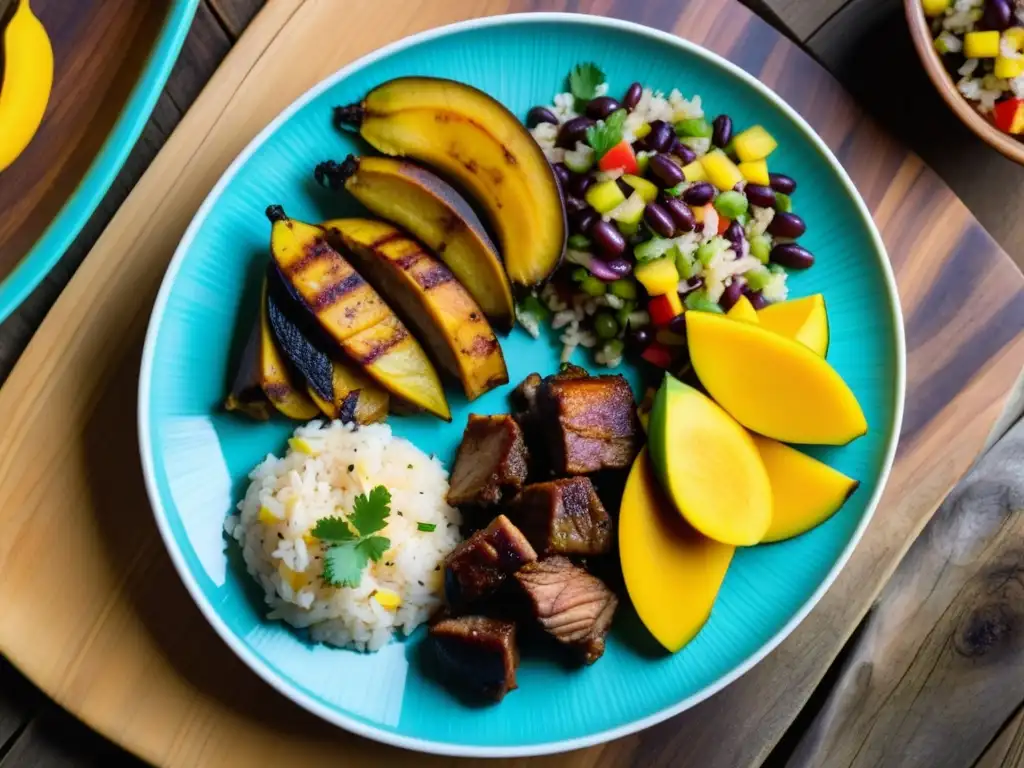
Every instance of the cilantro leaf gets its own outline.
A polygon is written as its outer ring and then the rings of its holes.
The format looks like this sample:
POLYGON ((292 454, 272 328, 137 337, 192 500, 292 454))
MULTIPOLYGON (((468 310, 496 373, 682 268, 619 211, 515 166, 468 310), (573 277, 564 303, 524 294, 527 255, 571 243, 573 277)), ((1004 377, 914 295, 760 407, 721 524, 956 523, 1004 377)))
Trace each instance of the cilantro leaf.
POLYGON ((588 143, 593 149, 598 160, 611 149, 622 141, 624 125, 628 112, 624 109, 619 109, 611 114, 604 121, 600 121, 587 129, 586 135, 588 143))
POLYGON ((365 537, 384 528, 386 524, 386 519, 390 513, 391 494, 386 487, 378 485, 367 494, 361 494, 354 499, 353 510, 349 517, 349 521, 357 530, 360 537, 365 537))
POLYGON ((379 561, 385 552, 391 547, 391 543, 388 538, 380 536, 372 536, 359 540, 357 548, 364 557, 375 562, 379 561))
POLYGON ((368 561, 368 554, 361 548, 360 543, 347 542, 333 547, 326 550, 323 556, 323 580, 328 584, 335 587, 357 587, 360 583, 363 571, 368 561))
POLYGON ((310 532, 312 536, 327 544, 337 544, 354 540, 358 537, 353 532, 344 518, 336 516, 319 519, 310 532))
POLYGON ((605 75, 596 64, 588 62, 579 64, 571 71, 568 77, 569 90, 575 98, 584 101, 589 101, 595 97, 597 87, 605 81, 605 75))

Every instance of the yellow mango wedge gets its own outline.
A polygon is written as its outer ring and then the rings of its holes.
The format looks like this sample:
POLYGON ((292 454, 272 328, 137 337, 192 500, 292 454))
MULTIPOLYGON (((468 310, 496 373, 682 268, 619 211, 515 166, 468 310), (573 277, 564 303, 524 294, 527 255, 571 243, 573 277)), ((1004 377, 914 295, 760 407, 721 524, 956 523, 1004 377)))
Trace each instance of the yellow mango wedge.
POLYGON ((857 489, 860 483, 823 463, 791 447, 755 434, 753 438, 767 471, 772 490, 773 512, 771 524, 762 541, 766 543, 784 540, 805 533, 831 517, 857 489))
POLYGON ((822 357, 826 355, 829 343, 829 326, 824 298, 820 293, 811 296, 770 305, 756 312, 759 324, 767 329, 800 342, 822 357))
POLYGON ((803 345, 757 325, 733 321, 725 316, 693 311, 686 313, 687 336, 692 365, 701 383, 714 400, 738 422, 754 432, 788 443, 843 445, 867 432, 867 422, 855 395, 835 370, 822 358, 803 345))
POLYGON ((751 323, 758 324, 758 314, 746 296, 742 296, 725 315, 733 319, 751 323))
MULTIPOLYGON (((717 404, 702 393, 667 374, 655 398, 648 425, 648 449, 653 466, 662 486, 680 514, 699 532, 719 542, 736 546, 747 546, 760 543, 771 523, 771 490, 768 476, 751 436, 717 404)), ((742 327, 746 325, 722 317, 722 322, 742 327)))
POLYGON ((645 448, 633 464, 622 499, 619 523, 619 551, 624 579, 631 601, 644 625, 665 649, 674 654, 694 638, 708 619, 736 547, 705 538, 680 517, 660 487, 645 448))

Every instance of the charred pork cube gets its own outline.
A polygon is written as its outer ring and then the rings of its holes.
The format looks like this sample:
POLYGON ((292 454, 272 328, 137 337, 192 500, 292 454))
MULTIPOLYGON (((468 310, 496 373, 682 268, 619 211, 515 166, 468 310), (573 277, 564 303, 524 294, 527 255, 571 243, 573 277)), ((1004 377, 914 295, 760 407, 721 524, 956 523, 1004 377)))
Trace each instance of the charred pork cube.
POLYGON ((575 477, 528 485, 506 508, 506 514, 523 533, 537 552, 543 555, 557 554, 583 556, 595 556, 608 552, 612 545, 612 523, 589 478, 575 477))
POLYGON ((536 396, 540 423, 545 430, 555 430, 548 438, 550 468, 556 475, 571 474, 585 474, 602 470, 629 467, 639 451, 638 423, 633 395, 628 383, 621 375, 579 378, 550 377, 542 382, 536 396))
POLYGON ((604 652, 606 635, 611 624, 618 601, 610 589, 599 579, 561 556, 554 556, 525 565, 514 576, 530 600, 535 616, 545 631, 561 643, 579 650, 586 664, 593 664, 604 652))
POLYGON ((449 554, 446 562, 445 581, 446 595, 450 603, 455 606, 469 603, 491 594, 499 588, 508 576, 516 572, 520 567, 537 559, 536 552, 521 532, 503 515, 498 515, 487 528, 478 531, 460 544, 449 554))
POLYGON ((516 627, 513 622, 482 616, 464 616, 455 618, 443 618, 430 626, 429 635, 433 641, 437 658, 446 678, 469 692, 499 701, 511 690, 517 687, 515 673, 520 658, 516 642, 516 627))
POLYGON ((479 416, 471 413, 458 451, 452 474, 447 500, 452 505, 492 506, 500 502, 504 492, 519 490, 525 482, 527 474, 527 452, 521 429, 516 421, 509 415, 479 416))

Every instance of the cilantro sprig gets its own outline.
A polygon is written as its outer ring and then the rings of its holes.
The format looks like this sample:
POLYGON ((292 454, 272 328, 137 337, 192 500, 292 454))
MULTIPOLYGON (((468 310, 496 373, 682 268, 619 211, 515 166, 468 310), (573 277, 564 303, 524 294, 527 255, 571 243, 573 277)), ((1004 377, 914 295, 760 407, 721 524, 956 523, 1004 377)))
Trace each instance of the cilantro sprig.
POLYGON ((594 151, 596 158, 599 159, 611 149, 622 141, 624 132, 624 125, 628 112, 624 109, 619 109, 603 120, 588 128, 586 133, 587 141, 594 151))
POLYGON ((391 545, 390 539, 375 534, 384 528, 390 512, 391 494, 385 486, 376 486, 367 494, 360 494, 354 501, 352 511, 347 517, 335 516, 320 519, 310 532, 325 545, 322 579, 331 586, 355 588, 359 585, 364 569, 370 561, 378 562, 391 545))
POLYGON ((589 101, 597 96, 597 87, 605 81, 605 74, 597 65, 591 62, 585 62, 578 65, 571 70, 568 76, 568 82, 569 90, 578 101, 589 101))

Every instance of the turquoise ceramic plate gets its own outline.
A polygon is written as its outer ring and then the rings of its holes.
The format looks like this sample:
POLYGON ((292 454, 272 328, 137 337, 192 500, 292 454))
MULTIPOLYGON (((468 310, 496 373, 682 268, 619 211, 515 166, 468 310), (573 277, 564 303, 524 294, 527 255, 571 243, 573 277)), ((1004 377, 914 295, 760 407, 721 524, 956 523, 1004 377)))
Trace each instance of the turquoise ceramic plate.
POLYGON ((146 123, 173 67, 193 19, 199 0, 173 0, 169 5, 166 18, 138 80, 122 111, 79 184, 39 239, 6 278, 0 280, 0 322, 7 318, 31 292, 54 266, 80 231, 104 196, 123 165, 146 123))
MULTIPOLYGON (((412 749, 462 755, 534 754, 576 748, 641 729, 680 712, 725 686, 762 658, 798 624, 834 579, 867 524, 882 489, 895 449, 904 389, 904 346, 893 275, 869 214, 837 161, 801 119, 758 82, 729 63, 682 40, 632 24, 573 15, 523 15, 470 22, 412 37, 362 59, 313 88, 270 124, 235 161, 200 208, 171 263, 152 316, 141 373, 139 418, 142 459, 155 516, 179 572, 200 608, 230 647, 279 691, 324 718, 359 734, 412 749), (268 203, 280 203, 295 218, 315 221, 346 212, 343 197, 317 189, 310 173, 317 161, 365 150, 358 139, 331 129, 331 106, 355 101, 373 86, 398 75, 427 74, 466 81, 492 94, 522 117, 533 103, 548 102, 573 64, 591 60, 601 63, 616 94, 635 79, 665 90, 699 91, 711 113, 727 110, 740 125, 763 123, 781 142, 772 163, 800 180, 795 204, 810 224, 804 243, 819 257, 816 267, 791 279, 793 296, 825 292, 832 322, 831 361, 851 385, 867 414, 870 432, 847 447, 815 452, 862 483, 858 491, 830 521, 796 540, 738 551, 708 624, 694 641, 676 656, 659 652, 626 605, 618 617, 604 658, 588 670, 568 670, 552 659, 524 658, 518 688, 499 706, 468 708, 421 673, 418 649, 423 633, 371 656, 306 644, 296 632, 264 619, 263 605, 221 533, 222 521, 243 493, 247 471, 269 452, 281 452, 292 425, 281 421, 260 425, 223 413, 219 406, 256 306, 257 280, 268 257, 269 226, 262 213, 268 203)), ((469 411, 504 411, 507 390, 492 393, 470 406, 451 392, 454 420, 449 426, 429 417, 392 418, 394 431, 450 462, 469 411)), ((557 348, 517 330, 503 344, 513 383, 535 370, 551 373, 557 366, 557 348)))

